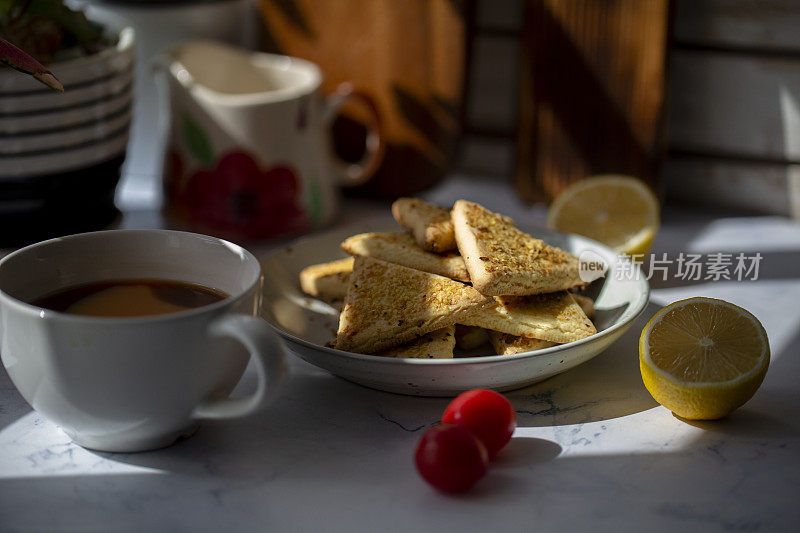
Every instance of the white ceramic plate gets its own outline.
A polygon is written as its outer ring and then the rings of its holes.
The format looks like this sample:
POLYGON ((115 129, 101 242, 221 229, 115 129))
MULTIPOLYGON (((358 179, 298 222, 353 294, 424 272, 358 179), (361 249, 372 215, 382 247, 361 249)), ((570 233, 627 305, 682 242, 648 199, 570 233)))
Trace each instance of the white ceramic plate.
POLYGON ((648 303, 649 285, 644 275, 626 259, 618 257, 611 249, 592 240, 576 235, 567 235, 531 228, 523 228, 531 234, 577 255, 586 250, 594 250, 610 267, 607 276, 592 283, 587 293, 595 298, 597 334, 582 340, 542 350, 509 356, 492 355, 444 360, 422 359, 397 359, 350 353, 323 346, 334 337, 338 322, 338 313, 332 307, 301 292, 298 285, 298 274, 305 266, 347 257, 338 247, 347 236, 368 231, 398 231, 397 225, 391 220, 345 228, 301 239, 270 254, 262 260, 265 282, 262 316, 282 338, 288 350, 308 362, 348 380, 373 388, 402 394, 432 396, 454 396, 463 391, 481 387, 507 391, 543 380, 574 367, 598 355, 620 337, 648 303))

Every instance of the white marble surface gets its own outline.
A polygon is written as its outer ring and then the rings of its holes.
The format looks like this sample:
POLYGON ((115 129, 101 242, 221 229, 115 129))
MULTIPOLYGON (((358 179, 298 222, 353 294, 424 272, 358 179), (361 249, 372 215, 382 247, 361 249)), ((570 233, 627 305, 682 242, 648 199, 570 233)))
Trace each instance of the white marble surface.
MULTIPOLYGON (((0 369, 0 531, 473 531, 477 530, 508 531, 800 531, 800 352, 800 226, 786 219, 667 209, 654 253, 762 251, 759 281, 707 282, 653 281, 652 302, 628 334, 604 354, 569 372, 508 395, 518 414, 519 426, 511 443, 494 462, 488 476, 467 495, 452 497, 433 492, 414 472, 411 452, 425 428, 436 422, 448 400, 400 396, 367 389, 332 376, 297 359, 291 360, 291 375, 282 398, 266 413, 235 421, 206 422, 194 436, 164 450, 137 454, 101 454, 77 447, 53 425, 32 411, 0 369), (640 381, 636 346, 641 327, 663 304, 694 295, 721 297, 748 308, 762 320, 770 336, 773 360, 764 384, 751 401, 726 420, 687 424, 653 402, 640 381)), ((542 224, 544 211, 525 207, 498 183, 454 178, 426 195, 443 204, 464 196, 515 217, 521 226, 542 224)), ((349 200, 341 224, 384 213, 386 204, 349 200)), ((150 227, 161 225, 153 212, 127 212, 123 226, 150 227)), ((255 385, 249 369, 236 393, 245 393, 255 385)), ((262 254, 269 246, 254 249, 262 254)))

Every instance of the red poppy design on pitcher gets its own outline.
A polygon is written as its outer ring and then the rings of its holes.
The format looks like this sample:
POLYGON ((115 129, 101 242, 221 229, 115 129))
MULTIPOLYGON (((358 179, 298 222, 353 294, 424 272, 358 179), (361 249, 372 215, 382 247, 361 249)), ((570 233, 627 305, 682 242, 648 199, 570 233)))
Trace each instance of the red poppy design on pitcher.
POLYGON ((181 194, 181 203, 189 208, 191 221, 201 227, 241 236, 247 239, 259 239, 303 231, 310 226, 310 218, 298 203, 299 189, 295 172, 287 166, 276 166, 263 171, 251 155, 243 151, 236 151, 224 155, 213 170, 200 170, 191 176, 181 194))

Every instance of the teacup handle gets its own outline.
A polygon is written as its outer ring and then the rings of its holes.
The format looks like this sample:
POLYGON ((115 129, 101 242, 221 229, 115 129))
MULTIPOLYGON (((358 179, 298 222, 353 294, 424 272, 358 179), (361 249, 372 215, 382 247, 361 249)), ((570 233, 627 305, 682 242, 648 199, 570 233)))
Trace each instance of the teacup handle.
POLYGON ((356 88, 349 81, 340 84, 332 94, 326 99, 326 108, 324 114, 325 123, 331 124, 341 107, 348 102, 358 102, 369 111, 372 118, 366 137, 366 150, 363 158, 358 163, 351 163, 342 160, 332 152, 332 163, 337 173, 342 186, 349 187, 363 184, 374 175, 383 159, 386 144, 380 116, 376 102, 367 92, 356 88))
POLYGON ((198 405, 192 413, 194 418, 230 418, 244 416, 264 408, 276 398, 286 373, 286 363, 283 347, 278 338, 262 320, 246 314, 233 314, 224 316, 211 324, 209 332, 212 337, 231 337, 242 343, 248 350, 255 364, 258 380, 256 391, 250 396, 243 398, 227 398, 207 400, 198 405))

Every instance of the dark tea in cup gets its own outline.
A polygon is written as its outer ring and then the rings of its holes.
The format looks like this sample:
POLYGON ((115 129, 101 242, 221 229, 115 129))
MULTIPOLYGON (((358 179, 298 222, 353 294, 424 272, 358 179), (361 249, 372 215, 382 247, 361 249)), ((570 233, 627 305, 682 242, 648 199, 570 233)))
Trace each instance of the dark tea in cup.
POLYGON ((34 305, 55 311, 86 316, 109 317, 128 317, 158 315, 183 311, 215 303, 229 297, 222 291, 194 283, 165 279, 121 279, 95 282, 73 286, 48 294, 31 302, 34 305))

